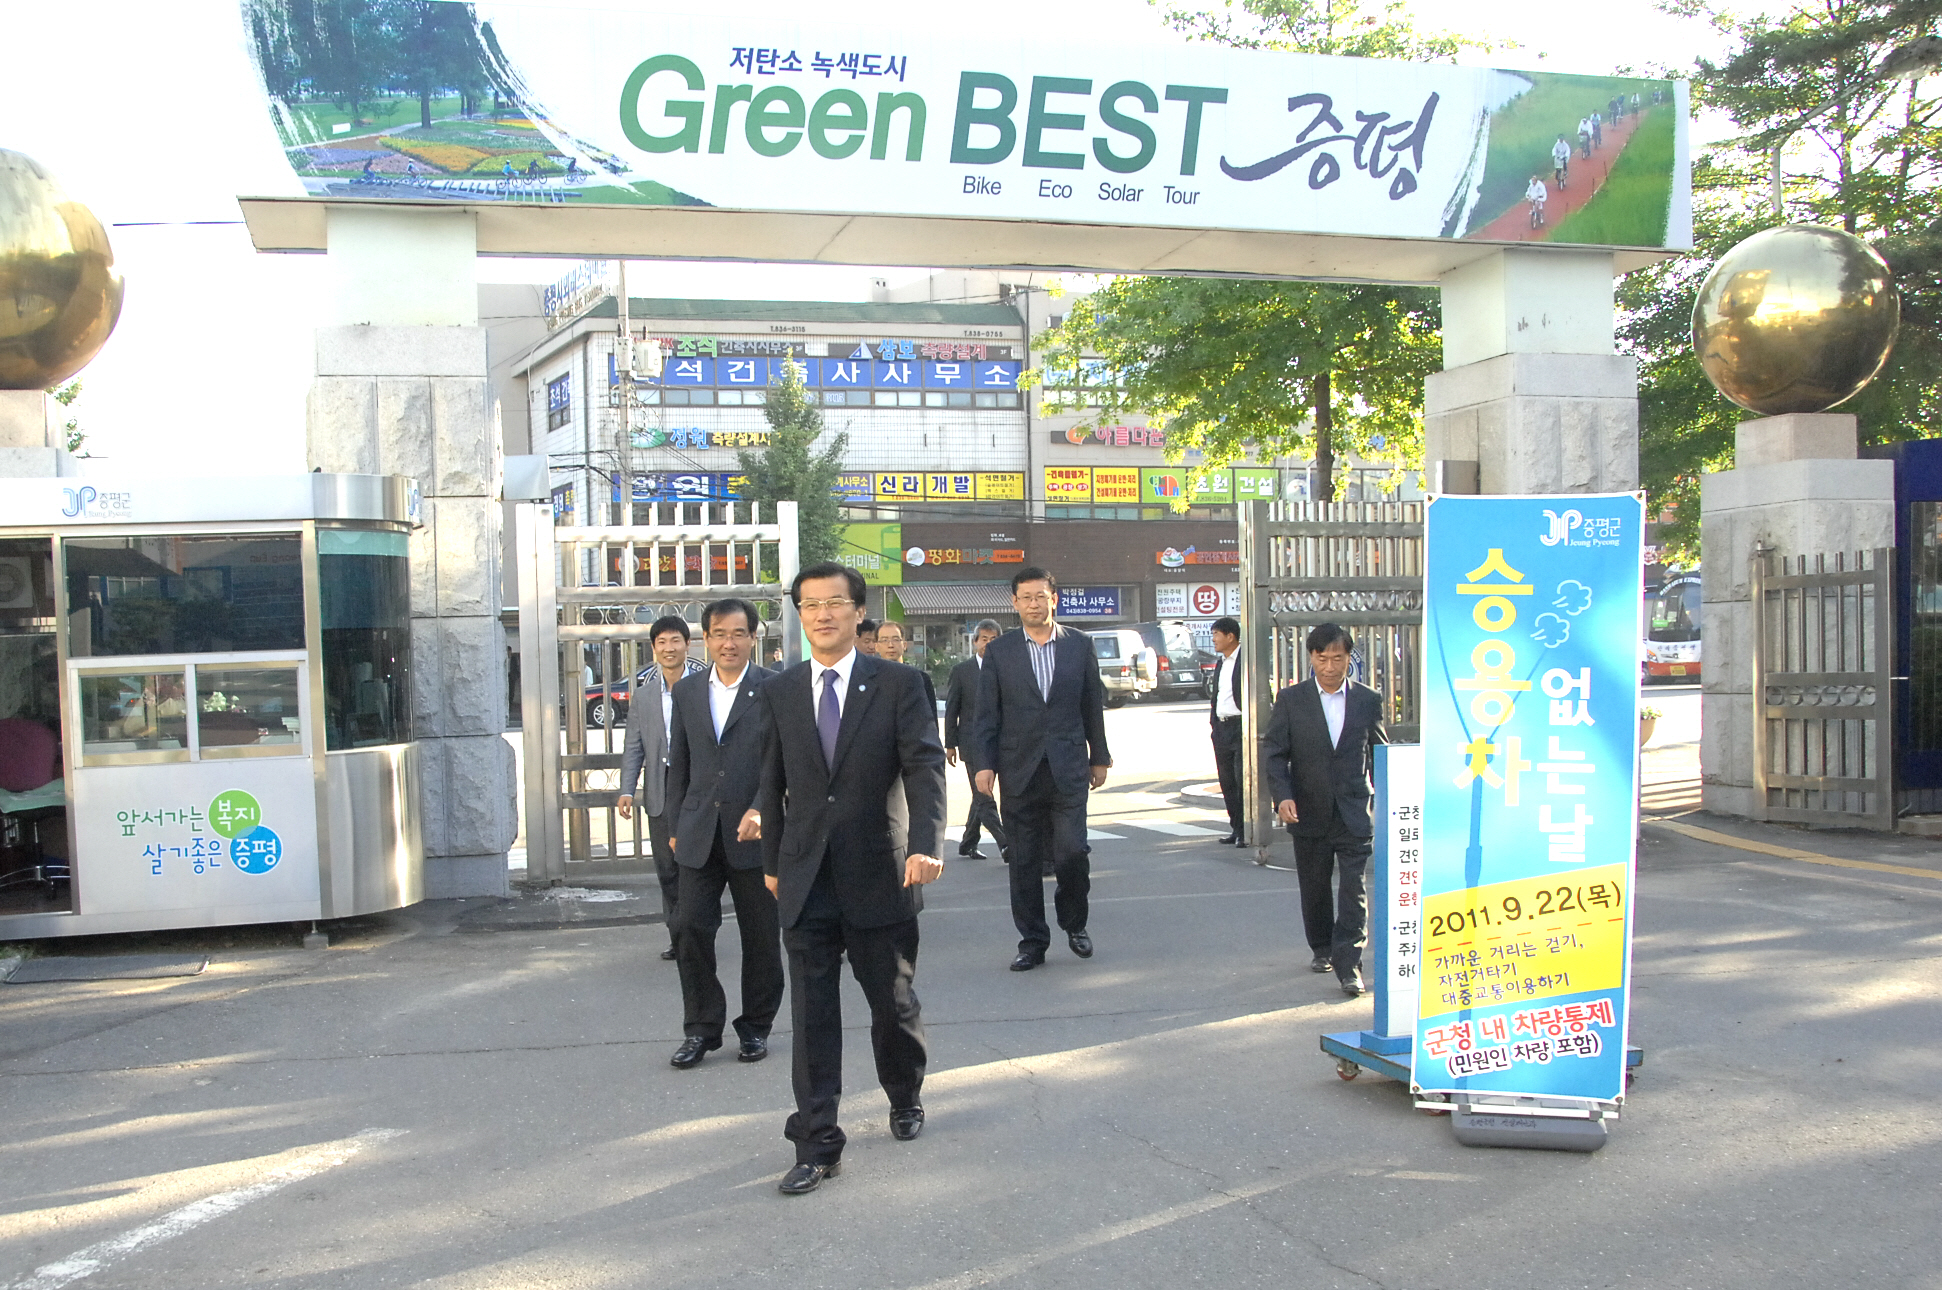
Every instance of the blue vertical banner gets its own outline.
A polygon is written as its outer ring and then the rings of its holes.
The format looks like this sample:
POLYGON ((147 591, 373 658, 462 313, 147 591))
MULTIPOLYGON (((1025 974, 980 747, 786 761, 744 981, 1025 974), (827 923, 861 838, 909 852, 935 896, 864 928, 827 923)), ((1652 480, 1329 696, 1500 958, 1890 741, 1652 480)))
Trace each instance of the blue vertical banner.
POLYGON ((1412 1084, 1419 1091, 1623 1100, 1637 803, 1638 618, 1642 595, 1643 497, 1626 494, 1525 497, 1439 496, 1427 507, 1426 546, 1422 927, 1412 1084))

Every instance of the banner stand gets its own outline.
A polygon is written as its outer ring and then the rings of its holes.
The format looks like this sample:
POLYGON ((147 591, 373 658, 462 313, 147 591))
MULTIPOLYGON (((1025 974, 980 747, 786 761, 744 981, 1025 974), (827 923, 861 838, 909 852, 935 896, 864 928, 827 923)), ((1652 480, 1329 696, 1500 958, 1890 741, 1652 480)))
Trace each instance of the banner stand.
MULTIPOLYGON (((1417 1006, 1416 974, 1420 948, 1422 759, 1420 745, 1386 745, 1375 748, 1375 833, 1370 864, 1370 917, 1369 950, 1375 1029, 1322 1034, 1320 1051, 1335 1058, 1338 1078, 1351 1081, 1366 1069, 1408 1085, 1417 1006)), ((1590 1152, 1605 1145, 1607 1120, 1619 1117, 1616 1106, 1579 1099, 1524 1097, 1472 1093, 1460 1103, 1435 1093, 1416 1099, 1416 1108, 1435 1114, 1452 1114, 1452 1130, 1464 1145, 1590 1152)), ((1627 1045, 1625 1060, 1628 1087, 1645 1058, 1642 1048, 1627 1045)))

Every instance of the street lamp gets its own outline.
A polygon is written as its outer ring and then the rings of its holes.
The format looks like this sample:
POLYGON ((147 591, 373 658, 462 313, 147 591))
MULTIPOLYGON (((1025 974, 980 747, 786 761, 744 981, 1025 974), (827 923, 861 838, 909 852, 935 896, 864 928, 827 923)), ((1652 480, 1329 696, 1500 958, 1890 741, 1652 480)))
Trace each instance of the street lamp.
MULTIPOLYGON (((1877 82, 1919 79, 1942 63, 1942 37, 1923 36, 1898 47, 1890 52, 1875 71, 1877 82)), ((1838 101, 1822 105, 1782 128, 1772 144, 1770 157, 1771 201, 1775 216, 1784 217, 1782 170, 1782 150, 1791 137, 1812 120, 1839 105, 1838 101)))

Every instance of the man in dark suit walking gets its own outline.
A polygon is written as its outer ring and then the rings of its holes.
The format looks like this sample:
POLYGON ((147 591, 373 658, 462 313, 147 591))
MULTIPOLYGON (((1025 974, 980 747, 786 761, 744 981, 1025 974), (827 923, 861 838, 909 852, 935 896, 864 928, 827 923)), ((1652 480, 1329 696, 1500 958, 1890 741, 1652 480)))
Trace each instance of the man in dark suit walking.
POLYGON ((1230 828, 1229 834, 1218 841, 1222 844, 1240 846, 1244 838, 1242 771, 1244 747, 1244 717, 1241 701, 1240 625, 1235 618, 1227 616, 1216 620, 1211 627, 1212 640, 1221 660, 1217 668, 1215 691, 1210 701, 1211 737, 1219 782, 1230 828))
POLYGON ((1023 625, 987 646, 979 680, 976 789, 989 795, 1002 782, 1004 824, 1011 842, 1010 895, 1020 945, 1010 970, 1028 971, 1043 963, 1051 939, 1044 915, 1043 872, 1050 867, 1056 879, 1055 914, 1074 954, 1090 959, 1094 949, 1088 930, 1090 880, 1086 820, 1088 791, 1103 786, 1111 761, 1104 728, 1104 693, 1091 636, 1055 624, 1056 582, 1046 570, 1028 566, 1012 578, 1013 601, 1023 625))
POLYGON ((784 1131, 796 1148, 796 1163, 778 1184, 784 1194, 805 1194, 839 1171, 846 1136, 837 1121, 842 1069, 841 957, 845 952, 870 1008, 872 1045, 878 1077, 890 1103, 889 1129, 899 1142, 917 1138, 926 1118, 920 1096, 928 1056, 919 1001, 913 988, 922 886, 940 877, 945 804, 944 756, 923 679, 915 669, 862 654, 855 641, 867 590, 859 573, 827 562, 804 569, 790 587, 812 656, 768 682, 759 692, 766 732, 758 817, 745 823, 744 834, 760 833, 768 888, 776 894, 788 961, 794 1041, 792 1080, 797 1106, 784 1131))
POLYGON ((1345 993, 1353 997, 1365 992, 1360 966, 1367 930, 1366 872, 1372 845, 1372 747, 1386 741, 1381 725, 1381 699, 1373 690, 1347 679, 1354 642, 1346 630, 1330 622, 1311 630, 1306 642, 1312 676, 1279 692, 1263 741, 1263 768, 1279 817, 1292 834, 1306 937, 1314 957, 1310 968, 1318 974, 1334 970, 1345 993), (1339 868, 1339 892, 1331 892, 1331 873, 1339 868))
POLYGON ((1009 847, 994 798, 976 788, 976 738, 979 683, 985 652, 990 642, 998 638, 1002 631, 996 622, 986 618, 975 626, 972 644, 973 657, 959 664, 950 675, 947 692, 943 740, 948 763, 955 765, 961 757, 973 792, 958 850, 960 857, 976 859, 986 858, 978 848, 982 829, 988 829, 1004 857, 1009 859, 1009 847))
POLYGON ((758 617, 746 600, 726 599, 708 605, 701 616, 703 639, 714 664, 708 672, 683 679, 673 687, 674 713, 666 793, 675 824, 671 845, 680 871, 674 937, 684 1005, 684 1039, 670 1061, 678 1069, 690 1069, 722 1044, 727 999, 717 974, 715 942, 722 921, 721 898, 725 887, 733 897, 742 950, 742 1012, 733 1022, 739 1041, 738 1060, 751 1063, 766 1058, 768 1037, 783 996, 784 980, 775 900, 763 880, 760 844, 739 837, 744 816, 752 807, 759 787, 763 730, 756 699, 762 685, 776 674, 751 663, 758 617))
POLYGON ((630 707, 624 734, 623 764, 617 808, 622 819, 631 819, 637 804, 644 812, 662 898, 664 922, 671 941, 660 957, 669 961, 676 957, 672 940, 680 871, 668 841, 673 835, 673 821, 664 790, 672 732, 672 687, 686 677, 706 670, 704 665, 689 658, 690 628, 680 615, 664 615, 651 624, 650 637, 653 665, 641 671, 631 686, 630 707))

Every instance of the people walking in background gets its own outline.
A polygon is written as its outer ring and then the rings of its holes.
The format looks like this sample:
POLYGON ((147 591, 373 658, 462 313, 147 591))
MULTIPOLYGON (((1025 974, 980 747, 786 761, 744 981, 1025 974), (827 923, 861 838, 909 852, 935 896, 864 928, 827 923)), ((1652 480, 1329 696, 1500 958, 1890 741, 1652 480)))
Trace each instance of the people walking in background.
POLYGON ((1217 669, 1215 691, 1210 703, 1211 735, 1218 777, 1229 825, 1229 834, 1218 841, 1222 844, 1240 846, 1244 838, 1242 767, 1244 752, 1244 716, 1241 704, 1240 624, 1231 616, 1217 619, 1211 627, 1212 641, 1221 659, 1217 669))
MULTIPOLYGON (((876 637, 876 653, 879 658, 898 663, 905 663, 909 642, 903 623, 893 620, 886 620, 879 625, 876 637)), ((936 708, 934 684, 926 670, 918 669, 934 715, 936 708)))
POLYGON ((1009 862, 1009 848, 995 799, 977 788, 976 773, 979 768, 976 736, 980 676, 988 644, 999 637, 1002 630, 996 622, 987 618, 976 625, 972 640, 973 656, 953 668, 947 688, 943 741, 948 762, 955 766, 961 758, 973 792, 957 853, 963 858, 985 859, 978 847, 982 830, 988 829, 1003 857, 1009 862))
POLYGON ((766 683, 760 690, 765 736, 758 818, 768 888, 777 895, 789 970, 793 1031, 792 1083, 797 1107, 784 1132, 795 1145, 796 1162, 778 1185, 784 1194, 805 1194, 839 1171, 846 1137, 837 1120, 843 1068, 840 966, 844 953, 869 1005, 875 1070, 890 1103, 889 1128, 898 1142, 917 1138, 926 1120, 920 1094, 928 1058, 919 1002, 913 988, 922 886, 940 877, 946 794, 945 762, 935 715, 913 670, 864 655, 855 646, 866 588, 861 575, 841 564, 823 563, 801 570, 790 589, 812 656, 766 683))
POLYGON ((1381 726, 1381 700, 1373 690, 1347 679, 1354 644, 1348 631, 1330 622, 1311 630, 1306 641, 1311 676, 1280 691, 1263 742, 1263 773, 1276 804, 1276 814, 1292 835, 1305 932, 1312 954, 1311 971, 1335 972, 1345 993, 1355 997, 1365 991, 1360 965, 1367 932, 1367 867, 1372 847, 1373 746, 1386 741, 1381 726), (1333 876, 1340 890, 1331 891, 1333 876))
POLYGON ((1011 578, 1014 607, 1023 625, 986 646, 978 696, 975 787, 989 796, 1001 782, 1003 824, 1011 844, 1010 889, 1013 918, 1021 940, 1010 970, 1028 971, 1043 963, 1051 939, 1044 913, 1043 876, 1048 868, 1056 878, 1055 913, 1073 954, 1090 959, 1095 951, 1088 929, 1090 876, 1086 821, 1088 792, 1103 786, 1111 761, 1105 735, 1103 687, 1091 636, 1055 624, 1056 580, 1044 568, 1026 567, 1011 578))
POLYGON ((1525 195, 1531 206, 1531 227, 1540 229, 1545 223, 1544 211, 1548 196, 1548 190, 1540 174, 1533 175, 1525 195))
POLYGON ((704 608, 701 619, 703 640, 714 666, 676 683, 666 795, 674 832, 670 842, 679 870, 674 939, 684 1004, 684 1039, 670 1062, 679 1070, 699 1065, 706 1053, 721 1047, 726 1017, 726 997, 718 976, 715 947, 724 888, 733 899, 742 951, 741 982, 742 1010, 733 1023, 739 1040, 738 1061, 755 1062, 766 1058, 768 1037, 782 1000, 784 980, 775 898, 764 883, 760 842, 741 837, 743 817, 752 809, 759 787, 763 726, 756 712, 758 691, 775 674, 751 662, 760 624, 755 609, 742 599, 723 599, 704 608))
POLYGON ((1552 150, 1552 157, 1554 164, 1554 181, 1561 191, 1567 187, 1569 162, 1571 157, 1572 150, 1564 135, 1560 134, 1552 150))
POLYGON ((864 618, 859 626, 856 635, 856 648, 863 653, 873 657, 877 656, 877 639, 881 625, 875 620, 864 618))
POLYGON ((654 665, 634 679, 625 734, 618 811, 622 819, 631 819, 637 799, 646 816, 651 847, 662 898, 664 921, 671 939, 660 958, 671 961, 676 957, 673 936, 678 890, 678 868, 668 841, 672 834, 672 812, 664 794, 668 758, 672 737, 672 687, 686 676, 706 670, 706 664, 689 659, 690 627, 680 615, 663 615, 650 626, 650 642, 654 665))

